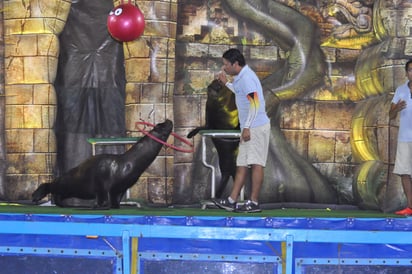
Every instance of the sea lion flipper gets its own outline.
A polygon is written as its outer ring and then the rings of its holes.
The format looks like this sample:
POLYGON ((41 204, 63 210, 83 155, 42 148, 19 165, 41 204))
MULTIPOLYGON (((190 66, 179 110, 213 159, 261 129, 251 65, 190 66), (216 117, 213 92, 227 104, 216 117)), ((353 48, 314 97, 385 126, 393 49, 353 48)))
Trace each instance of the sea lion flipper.
POLYGON ((205 128, 203 127, 198 127, 194 129, 188 133, 187 138, 191 138, 197 134, 198 134, 199 131, 205 128))
POLYGON ((42 199, 48 194, 51 192, 51 184, 49 183, 42 183, 32 194, 32 202, 38 204, 38 202, 42 199))

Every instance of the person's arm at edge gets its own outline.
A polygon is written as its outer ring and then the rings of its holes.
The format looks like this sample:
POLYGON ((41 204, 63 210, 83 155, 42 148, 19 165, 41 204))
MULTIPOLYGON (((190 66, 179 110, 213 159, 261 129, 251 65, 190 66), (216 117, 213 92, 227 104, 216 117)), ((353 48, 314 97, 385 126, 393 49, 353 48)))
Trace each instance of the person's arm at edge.
POLYGON ((396 104, 392 102, 390 106, 389 115, 389 119, 391 120, 396 118, 398 112, 396 108, 397 108, 397 104, 396 104))

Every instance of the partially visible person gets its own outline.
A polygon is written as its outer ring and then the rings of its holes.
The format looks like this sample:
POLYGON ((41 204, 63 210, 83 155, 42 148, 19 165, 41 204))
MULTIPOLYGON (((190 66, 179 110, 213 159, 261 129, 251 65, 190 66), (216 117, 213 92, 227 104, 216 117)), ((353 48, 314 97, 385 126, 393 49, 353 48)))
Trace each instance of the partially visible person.
POLYGON ((403 84, 399 86, 396 90, 390 107, 389 116, 390 119, 395 119, 400 113, 399 128, 397 146, 395 164, 393 172, 401 177, 402 187, 407 200, 407 207, 394 213, 398 215, 412 215, 412 182, 411 178, 412 174, 412 60, 409 60, 405 65, 406 76, 408 80, 403 84))
POLYGON ((226 198, 214 200, 215 205, 228 211, 245 212, 260 212, 259 198, 260 192, 264 177, 264 168, 266 165, 269 145, 270 129, 270 121, 265 109, 265 102, 262 87, 259 79, 254 71, 248 66, 242 53, 237 49, 232 48, 226 51, 223 55, 223 62, 222 71, 215 77, 234 92, 237 106, 241 133, 238 156, 236 162, 237 167, 233 187, 230 196, 226 198), (237 202, 240 192, 245 183, 246 176, 250 168, 251 171, 252 189, 250 197, 244 204, 238 207, 237 202), (232 84, 228 80, 226 74, 234 77, 232 84))

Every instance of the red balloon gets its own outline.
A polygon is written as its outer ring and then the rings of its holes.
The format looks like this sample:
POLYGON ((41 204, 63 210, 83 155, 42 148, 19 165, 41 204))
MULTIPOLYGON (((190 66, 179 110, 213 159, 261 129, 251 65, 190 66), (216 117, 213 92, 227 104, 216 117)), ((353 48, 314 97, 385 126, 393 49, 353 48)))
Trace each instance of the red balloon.
POLYGON ((141 36, 143 34, 145 26, 145 22, 143 13, 141 12, 139 8, 129 3, 125 4, 122 4, 112 9, 109 14, 107 21, 108 30, 112 37, 119 41, 126 42, 134 40, 141 36))

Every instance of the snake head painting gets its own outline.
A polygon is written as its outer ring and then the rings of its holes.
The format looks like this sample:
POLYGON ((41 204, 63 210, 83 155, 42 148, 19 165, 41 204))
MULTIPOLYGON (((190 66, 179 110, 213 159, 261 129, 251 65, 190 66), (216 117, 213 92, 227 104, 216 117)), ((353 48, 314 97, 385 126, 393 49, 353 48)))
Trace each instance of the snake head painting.
MULTIPOLYGON (((278 44, 284 51, 288 53, 288 57, 282 68, 275 73, 266 77, 262 81, 268 114, 271 120, 271 135, 267 165, 265 169, 264 180, 260 198, 262 203, 294 202, 305 203, 319 203, 326 204, 337 203, 337 194, 326 178, 310 163, 296 152, 286 140, 280 128, 280 105, 285 101, 299 98, 312 91, 324 84, 324 77, 326 68, 324 55, 320 47, 320 41, 316 25, 308 18, 297 11, 283 4, 273 1, 247 0, 249 1, 225 0, 223 1, 225 7, 250 25, 254 26, 278 44)), ((207 198, 209 181, 204 179, 208 176, 199 160, 195 162, 192 172, 193 176, 192 193, 186 197, 191 197, 192 201, 198 201, 207 198)), ((245 189, 247 196, 250 191, 247 183, 245 189)))

